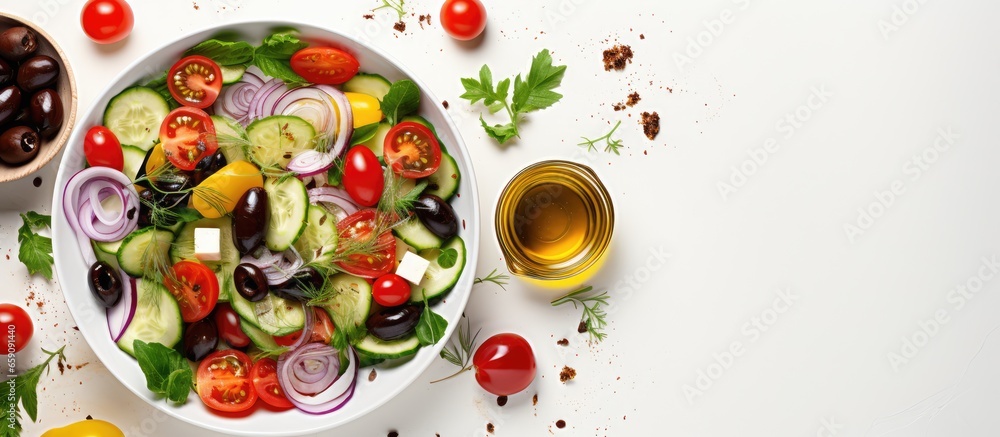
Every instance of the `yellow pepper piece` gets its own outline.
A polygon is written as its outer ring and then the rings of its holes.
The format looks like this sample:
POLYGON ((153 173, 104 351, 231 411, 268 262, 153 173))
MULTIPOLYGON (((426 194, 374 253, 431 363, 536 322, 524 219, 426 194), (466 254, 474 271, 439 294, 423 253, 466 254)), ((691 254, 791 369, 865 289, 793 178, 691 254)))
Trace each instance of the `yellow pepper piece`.
POLYGON ((346 92, 345 95, 349 100, 353 114, 354 128, 376 123, 382 120, 383 114, 380 109, 380 102, 374 97, 366 94, 358 93, 346 92))
POLYGON ((261 170, 247 161, 237 161, 227 165, 214 174, 210 176, 193 189, 190 205, 206 218, 218 218, 233 211, 240 198, 250 189, 256 187, 263 187, 263 178, 261 170))
POLYGON ((40 437, 125 437, 125 434, 116 426, 108 422, 101 420, 84 420, 59 428, 55 428, 47 431, 40 437))

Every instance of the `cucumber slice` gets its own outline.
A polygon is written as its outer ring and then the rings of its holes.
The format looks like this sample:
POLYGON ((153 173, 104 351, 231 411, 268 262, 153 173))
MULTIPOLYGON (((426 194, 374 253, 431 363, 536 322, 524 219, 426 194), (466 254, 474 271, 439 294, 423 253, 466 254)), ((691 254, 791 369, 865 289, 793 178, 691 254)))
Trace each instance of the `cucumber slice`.
POLYGON ((247 127, 247 134, 250 142, 249 153, 249 158, 265 170, 284 169, 294 156, 303 151, 313 149, 316 132, 312 125, 300 117, 279 115, 256 120, 247 127))
MULTIPOLYGON (((96 257, 98 261, 102 261, 107 263, 113 267, 120 270, 120 268, 118 265, 116 253, 109 253, 105 251, 98 246, 99 242, 91 241, 91 244, 94 250, 96 257)), ((116 243, 120 245, 120 241, 116 243)))
POLYGON ((262 350, 276 350, 279 346, 272 336, 261 330, 245 319, 240 319, 240 326, 242 330, 256 347, 262 350))
POLYGON ((360 326, 364 325, 371 309, 372 301, 372 287, 365 279, 344 273, 339 273, 329 278, 325 286, 338 292, 324 308, 328 312, 337 330, 348 325, 360 326))
POLYGON ((301 236, 307 225, 307 211, 310 205, 305 185, 298 178, 291 177, 282 179, 268 178, 263 185, 268 196, 269 212, 268 227, 265 238, 268 249, 277 252, 285 251, 301 236))
POLYGON ((134 356, 133 344, 136 339, 149 343, 154 342, 162 344, 168 348, 173 347, 181 341, 183 322, 179 306, 176 300, 165 287, 154 281, 140 279, 137 283, 137 296, 136 311, 130 324, 117 343, 120 349, 134 356))
POLYGON ((126 89, 111 99, 104 113, 103 124, 113 132, 121 144, 136 146, 144 151, 148 151, 158 139, 161 122, 168 116, 170 108, 166 100, 157 92, 151 88, 138 86, 126 89))
POLYGON ((228 85, 233 84, 241 80, 248 67, 238 64, 236 65, 230 65, 226 66, 220 65, 220 69, 222 74, 223 85, 228 85))
POLYGON ((363 338, 355 347, 357 351, 366 355, 367 357, 377 359, 395 359, 415 354, 421 345, 415 334, 405 338, 388 342, 380 340, 370 335, 363 338))
POLYGON ((442 297, 454 287, 464 268, 466 261, 466 250, 464 242, 461 238, 456 236, 439 249, 422 250, 418 254, 431 262, 420 283, 414 287, 411 296, 411 301, 418 302, 423 301, 425 295, 428 300, 442 297), (457 251, 457 261, 451 268, 443 268, 438 262, 438 258, 442 250, 453 249, 457 251))
POLYGON ((134 277, 142 277, 145 272, 153 268, 146 263, 157 259, 167 263, 169 259, 168 253, 175 236, 169 231, 152 227, 148 227, 134 231, 123 239, 121 246, 117 253, 117 260, 123 271, 134 277))
POLYGON ((386 122, 380 122, 377 130, 374 136, 370 139, 362 143, 361 144, 370 149, 378 157, 383 157, 384 144, 385 138, 392 127, 386 122))
POLYGON ((457 191, 461 179, 461 175, 457 163, 451 155, 443 153, 439 169, 425 179, 428 183, 428 189, 423 193, 435 195, 447 201, 451 199, 457 191))
POLYGON ((378 74, 364 73, 357 73, 354 77, 343 84, 343 91, 348 92, 363 93, 374 97, 381 101, 388 92, 391 86, 391 82, 378 74))
POLYGON ((443 240, 434 234, 423 225, 414 215, 413 217, 401 224, 393 228, 393 233, 407 244, 418 250, 432 249, 441 247, 443 240))
POLYGON ((194 234, 196 228, 220 228, 220 261, 204 261, 203 263, 215 272, 218 280, 220 292, 219 299, 225 301, 229 299, 229 293, 234 286, 233 281, 233 272, 240 261, 240 255, 233 242, 232 229, 232 220, 229 216, 216 219, 204 219, 184 224, 176 236, 170 251, 171 261, 176 263, 182 260, 196 260, 194 253, 194 234))
POLYGON ((239 293, 232 293, 230 297, 230 303, 234 310, 245 320, 268 335, 277 336, 286 335, 303 329, 305 322, 305 315, 302 303, 282 298, 271 293, 260 301, 252 303, 243 298, 239 293))
POLYGON ((294 246, 306 264, 314 264, 329 265, 337 248, 339 239, 339 232, 336 225, 337 219, 324 208, 316 205, 309 205, 307 216, 307 224, 301 236, 295 241, 294 246))
POLYGON ((143 165, 146 159, 146 152, 140 148, 135 146, 123 145, 122 149, 124 161, 124 166, 122 171, 131 181, 135 181, 138 171, 143 165))
POLYGON ((243 149, 245 144, 248 140, 246 130, 237 122, 231 118, 225 116, 213 115, 211 118, 215 127, 217 140, 219 147, 226 159, 227 163, 231 163, 242 160, 247 160, 243 149))

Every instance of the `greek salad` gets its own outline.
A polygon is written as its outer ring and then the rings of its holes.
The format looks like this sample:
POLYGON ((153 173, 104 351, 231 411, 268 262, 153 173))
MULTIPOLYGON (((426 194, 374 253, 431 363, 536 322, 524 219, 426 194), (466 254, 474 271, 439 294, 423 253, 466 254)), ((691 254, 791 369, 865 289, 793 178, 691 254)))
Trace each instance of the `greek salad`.
POLYGON ((136 357, 151 390, 176 403, 183 403, 192 389, 209 408, 223 412, 244 412, 260 401, 280 410, 294 408, 313 414, 331 413, 346 404, 354 394, 359 368, 413 355, 423 346, 440 342, 448 322, 432 308, 454 287, 465 266, 466 247, 458 232, 463 223, 449 203, 458 189, 461 173, 431 124, 418 114, 420 91, 411 80, 392 81, 368 72, 351 53, 329 44, 305 41, 290 29, 266 37, 257 47, 227 34, 200 43, 183 54, 167 72, 121 91, 108 102, 101 125, 90 128, 83 143, 87 166, 75 174, 64 187, 63 208, 89 266, 87 282, 98 303, 106 308, 109 334, 122 351, 136 357))

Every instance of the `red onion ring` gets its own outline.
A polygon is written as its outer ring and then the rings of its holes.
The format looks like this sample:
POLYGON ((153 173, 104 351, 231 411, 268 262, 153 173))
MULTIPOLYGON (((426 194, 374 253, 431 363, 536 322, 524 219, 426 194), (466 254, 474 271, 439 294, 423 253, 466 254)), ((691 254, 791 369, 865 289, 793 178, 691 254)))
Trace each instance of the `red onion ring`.
POLYGON ((336 158, 333 154, 321 152, 314 150, 307 150, 298 154, 290 160, 285 169, 298 173, 297 176, 301 179, 323 173, 332 167, 336 158))
POLYGON ((314 309, 308 306, 304 303, 302 303, 305 317, 303 328, 299 337, 294 344, 288 350, 295 350, 307 344, 311 336, 312 325, 314 324, 314 309))
POLYGON ((351 138, 353 134, 354 126, 353 114, 350 103, 345 94, 335 87, 328 85, 315 85, 316 88, 322 90, 332 97, 335 103, 338 114, 339 122, 337 129, 336 139, 331 148, 327 151, 337 157, 346 152, 351 138))
POLYGON ((334 187, 327 186, 323 187, 313 188, 308 190, 309 199, 311 204, 328 204, 336 207, 337 209, 331 210, 339 221, 360 210, 360 207, 353 201, 348 193, 342 189, 334 187))
POLYGON ((260 268, 265 275, 269 285, 278 285, 288 281, 302 266, 304 261, 293 246, 280 254, 276 254, 265 248, 261 248, 257 254, 248 254, 241 258, 240 262, 252 264, 260 268))
POLYGON ((271 115, 288 115, 300 117, 312 125, 322 140, 318 149, 324 152, 330 150, 330 145, 339 138, 341 130, 339 126, 343 111, 339 109, 331 95, 321 89, 311 86, 307 86, 287 90, 276 100, 271 111, 271 115))
POLYGON ((334 377, 329 385, 314 393, 315 389, 330 379, 329 374, 338 375, 340 368, 339 351, 328 345, 319 343, 311 343, 281 356, 278 361, 277 373, 279 383, 290 402, 302 411, 311 414, 324 414, 336 411, 343 407, 353 396, 356 386, 359 365, 357 355, 353 350, 349 351, 349 365, 343 374, 334 377), (316 383, 306 383, 295 375, 319 373, 326 372, 316 383), (312 368, 306 369, 307 364, 312 368), (314 360, 310 363, 304 362, 314 360))
POLYGON ((273 79, 263 84, 254 96, 250 103, 246 120, 247 124, 257 119, 263 118, 272 115, 271 109, 273 109, 273 102, 283 94, 287 89, 287 85, 280 79, 273 79))
POLYGON ((118 342, 131 323, 135 314, 137 306, 137 288, 136 279, 122 272, 121 276, 123 287, 122 294, 122 299, 113 307, 107 309, 106 313, 109 332, 114 342, 118 342))
POLYGON ((80 241, 81 251, 86 262, 90 264, 97 261, 89 240, 107 242, 120 240, 133 231, 137 226, 139 203, 138 197, 129 178, 117 170, 98 166, 81 170, 72 176, 66 185, 63 196, 63 209, 70 226, 80 241), (122 206, 117 214, 105 210, 101 202, 109 196, 117 196, 122 206))
POLYGON ((248 116, 251 102, 256 94, 265 83, 263 77, 267 77, 257 67, 253 66, 246 70, 241 80, 225 89, 214 105, 215 113, 227 116, 234 119, 241 124, 245 126, 248 122, 248 116))

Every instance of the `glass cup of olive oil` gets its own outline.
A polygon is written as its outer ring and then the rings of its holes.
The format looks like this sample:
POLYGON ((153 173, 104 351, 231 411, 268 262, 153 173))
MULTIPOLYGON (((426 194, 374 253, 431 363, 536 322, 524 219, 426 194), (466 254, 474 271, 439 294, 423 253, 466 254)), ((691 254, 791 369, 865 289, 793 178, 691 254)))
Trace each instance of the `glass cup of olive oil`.
POLYGON ((513 274, 555 286, 565 286, 567 282, 583 281, 596 271, 609 248, 614 226, 614 208, 608 191, 592 169, 584 165, 568 161, 550 160, 531 165, 517 173, 501 192, 496 211, 496 233, 509 270, 513 274))

